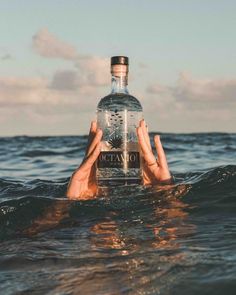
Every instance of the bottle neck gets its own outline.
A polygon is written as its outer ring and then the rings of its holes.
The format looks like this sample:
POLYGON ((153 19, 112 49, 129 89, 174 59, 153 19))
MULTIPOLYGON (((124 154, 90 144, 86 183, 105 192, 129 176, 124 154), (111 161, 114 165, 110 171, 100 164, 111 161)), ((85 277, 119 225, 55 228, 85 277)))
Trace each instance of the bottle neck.
POLYGON ((111 94, 119 93, 128 94, 128 88, 127 90, 128 80, 128 65, 125 65, 115 64, 111 66, 112 84, 111 94))
POLYGON ((130 93, 128 91, 127 84, 128 86, 128 79, 127 75, 117 77, 112 75, 111 86, 111 94, 120 93, 126 94, 130 93))

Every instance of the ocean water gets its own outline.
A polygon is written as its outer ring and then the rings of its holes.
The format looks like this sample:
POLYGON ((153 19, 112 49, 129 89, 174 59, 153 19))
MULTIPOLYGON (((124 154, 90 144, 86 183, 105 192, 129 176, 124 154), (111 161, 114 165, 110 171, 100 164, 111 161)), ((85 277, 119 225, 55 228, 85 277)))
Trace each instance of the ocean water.
POLYGON ((170 186, 143 187, 139 186, 108 188, 98 199, 81 201, 68 201, 65 197, 66 188, 70 175, 82 160, 87 141, 87 136, 69 137, 12 137, 0 138, 0 294, 172 294, 228 294, 235 294, 236 286, 236 134, 216 133, 197 134, 165 134, 161 136, 171 170, 175 178, 175 184, 170 186))

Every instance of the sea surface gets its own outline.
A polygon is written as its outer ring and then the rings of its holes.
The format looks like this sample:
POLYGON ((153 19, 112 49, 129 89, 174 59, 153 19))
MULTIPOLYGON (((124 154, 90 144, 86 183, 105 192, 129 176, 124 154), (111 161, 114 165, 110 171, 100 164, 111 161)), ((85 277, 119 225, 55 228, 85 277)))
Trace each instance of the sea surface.
POLYGON ((161 137, 175 181, 174 185, 147 187, 137 186, 109 188, 96 199, 80 201, 70 201, 66 199, 65 194, 70 175, 82 160, 87 142, 87 136, 39 137, 29 137, 25 136, 0 138, 0 294, 121 294, 178 294, 182 295, 207 294, 236 294, 236 134, 217 133, 197 134, 162 134, 161 137))

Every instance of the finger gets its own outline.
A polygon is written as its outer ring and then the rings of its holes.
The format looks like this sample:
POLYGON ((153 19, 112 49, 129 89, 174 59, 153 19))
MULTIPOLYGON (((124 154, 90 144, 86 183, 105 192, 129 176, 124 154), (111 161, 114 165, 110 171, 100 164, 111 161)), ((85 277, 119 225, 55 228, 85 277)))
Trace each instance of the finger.
POLYGON ((101 141, 102 135, 102 131, 101 129, 97 129, 96 133, 88 149, 87 156, 89 156, 92 152, 97 144, 101 141))
POLYGON ((138 140, 140 145, 144 160, 146 161, 148 166, 157 165, 155 157, 152 152, 149 148, 146 142, 143 134, 141 126, 137 128, 138 140))
POLYGON ((143 132, 142 127, 138 127, 137 130, 138 140, 143 153, 144 154, 149 154, 150 152, 150 150, 146 142, 143 132))
POLYGON ((88 138, 88 142, 86 152, 86 156, 88 153, 88 151, 92 141, 94 139, 97 129, 97 123, 96 121, 92 121, 91 124, 88 138))
POLYGON ((96 121, 92 121, 91 123, 89 135, 95 134, 97 130, 97 122, 96 121))
POLYGON ((154 141, 157 153, 159 165, 163 167, 168 166, 165 153, 163 148, 162 145, 159 134, 154 137, 154 141))
POLYGON ((150 150, 152 150, 149 136, 147 129, 146 124, 144 120, 141 120, 140 122, 140 126, 142 129, 145 141, 146 141, 146 143, 150 150))
POLYGON ((98 157, 100 153, 101 149, 101 142, 98 142, 94 149, 90 154, 84 164, 84 165, 89 167, 89 168, 94 164, 98 157))

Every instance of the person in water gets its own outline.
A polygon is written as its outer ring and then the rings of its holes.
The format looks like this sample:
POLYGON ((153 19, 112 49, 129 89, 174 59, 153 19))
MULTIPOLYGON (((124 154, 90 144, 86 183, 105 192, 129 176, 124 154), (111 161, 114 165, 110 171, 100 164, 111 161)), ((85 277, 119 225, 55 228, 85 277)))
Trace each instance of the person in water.
MULTIPOLYGON (((85 156, 80 166, 75 170, 70 179, 66 195, 71 200, 92 198, 96 196, 98 189, 96 178, 96 170, 95 163, 100 153, 102 134, 102 129, 97 128, 97 124, 94 120, 91 124, 89 135, 88 144, 85 156)), ((143 185, 170 184, 172 180, 164 150, 161 143, 159 134, 155 136, 154 139, 158 160, 153 154, 149 136, 146 125, 144 120, 141 120, 138 128, 137 129, 138 141, 142 152, 143 162, 142 181, 143 185)))

